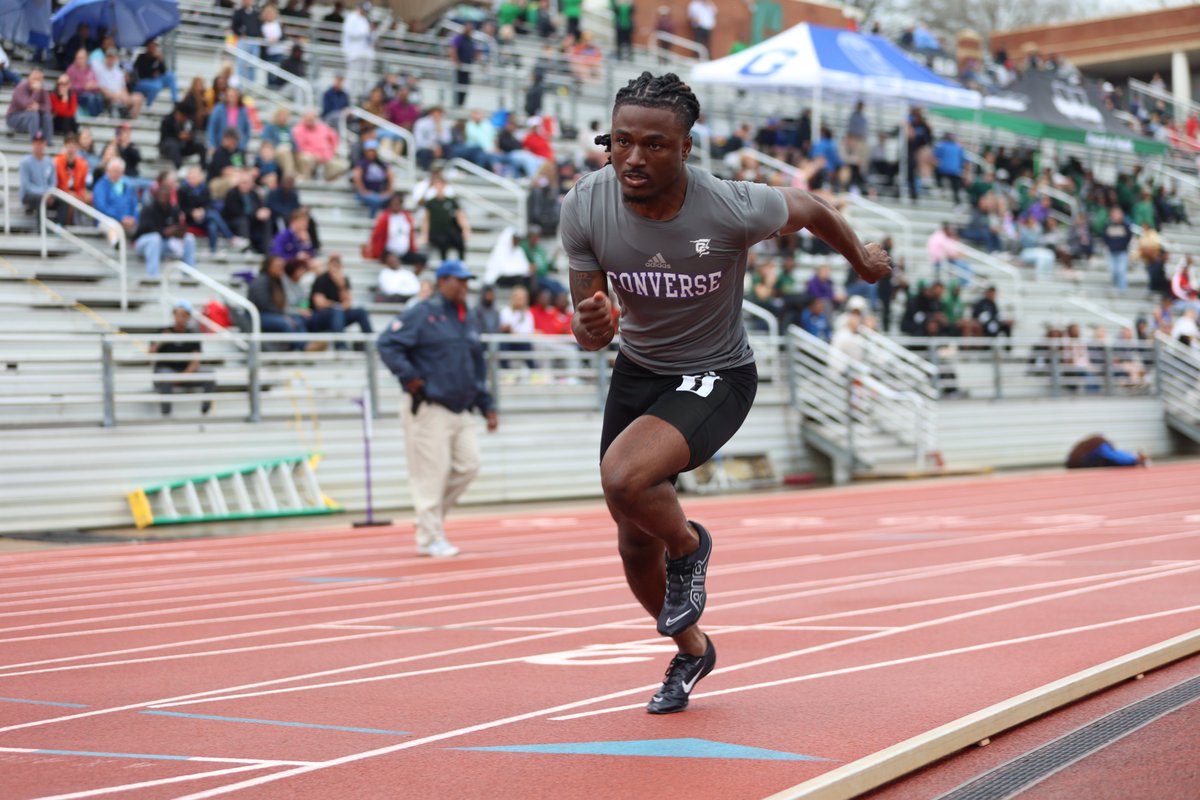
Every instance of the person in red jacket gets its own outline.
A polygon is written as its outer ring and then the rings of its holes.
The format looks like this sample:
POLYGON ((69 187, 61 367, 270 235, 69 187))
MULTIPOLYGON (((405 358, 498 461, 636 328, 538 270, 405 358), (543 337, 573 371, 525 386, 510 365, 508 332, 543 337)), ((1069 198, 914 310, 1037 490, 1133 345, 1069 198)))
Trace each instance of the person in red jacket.
MULTIPOLYGON (((79 152, 77 137, 75 133, 67 133, 64 139, 64 150, 54 158, 57 188, 90 205, 91 201, 91 194, 86 184, 89 172, 88 163, 79 152)), ((74 224, 75 209, 64 203, 62 209, 66 220, 61 224, 74 224)))
POLYGON ((78 105, 78 97, 71 87, 69 77, 64 74, 57 78, 55 90, 50 96, 50 104, 52 116, 52 126, 55 133, 61 135, 77 133, 78 129, 77 117, 78 105))
POLYGON ((376 219, 368 245, 364 249, 364 257, 379 260, 391 266, 402 264, 424 264, 428 259, 420 250, 420 230, 411 213, 404 208, 405 192, 394 192, 389 200, 389 204, 376 219))
POLYGON ((553 149, 549 141, 545 136, 542 128, 543 124, 542 118, 535 116, 527 120, 528 131, 522 142, 523 149, 547 160, 554 161, 554 154, 553 149))

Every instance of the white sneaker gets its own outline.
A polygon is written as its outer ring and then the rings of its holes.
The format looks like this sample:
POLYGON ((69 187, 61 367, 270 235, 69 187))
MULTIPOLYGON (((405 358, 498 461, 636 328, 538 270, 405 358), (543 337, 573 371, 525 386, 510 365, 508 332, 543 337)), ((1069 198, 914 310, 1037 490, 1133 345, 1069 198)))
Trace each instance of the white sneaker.
POLYGON ((436 558, 447 558, 456 556, 461 552, 458 548, 445 539, 439 539, 429 545, 423 546, 418 546, 417 551, 418 555, 436 558))
POLYGON ((245 252, 250 246, 250 241, 244 237, 234 236, 230 240, 230 247, 236 252, 245 252))

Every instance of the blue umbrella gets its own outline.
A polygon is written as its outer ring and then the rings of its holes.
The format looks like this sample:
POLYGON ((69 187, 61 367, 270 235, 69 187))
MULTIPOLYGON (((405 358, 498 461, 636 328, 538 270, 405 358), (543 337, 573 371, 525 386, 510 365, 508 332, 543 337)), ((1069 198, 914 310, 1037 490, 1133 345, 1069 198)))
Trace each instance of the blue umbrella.
POLYGON ((181 22, 177 0, 73 0, 52 16, 53 37, 56 42, 65 42, 73 35, 80 24, 88 24, 94 34, 102 28, 115 32, 117 46, 124 48, 134 48, 175 28, 181 22))
POLYGON ((13 42, 17 44, 27 44, 39 49, 48 48, 51 42, 51 0, 0 0, 0 40, 13 42))

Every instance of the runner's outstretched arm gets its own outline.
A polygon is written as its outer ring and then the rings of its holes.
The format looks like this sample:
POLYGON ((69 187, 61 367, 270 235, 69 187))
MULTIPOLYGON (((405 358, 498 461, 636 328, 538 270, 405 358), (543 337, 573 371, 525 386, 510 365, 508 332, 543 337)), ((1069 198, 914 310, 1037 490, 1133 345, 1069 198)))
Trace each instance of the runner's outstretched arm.
POLYGON ((788 207, 788 219, 779 234, 789 234, 805 228, 844 256, 859 276, 869 283, 875 283, 891 272, 890 256, 877 244, 873 243, 864 246, 843 216, 822 199, 808 192, 794 188, 780 188, 788 207))

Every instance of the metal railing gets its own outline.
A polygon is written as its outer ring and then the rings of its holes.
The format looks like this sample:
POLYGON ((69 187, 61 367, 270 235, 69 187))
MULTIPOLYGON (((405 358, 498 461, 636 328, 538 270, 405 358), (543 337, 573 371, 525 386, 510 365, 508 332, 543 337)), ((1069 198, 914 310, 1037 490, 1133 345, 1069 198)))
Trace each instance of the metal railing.
MULTIPOLYGON (((1182 124, 1192 112, 1200 115, 1200 104, 1186 99, 1177 97, 1168 91, 1158 89, 1145 82, 1130 78, 1128 84, 1129 98, 1141 97, 1156 101, 1163 101, 1167 107, 1174 110, 1174 118, 1176 122, 1182 124)), ((1149 110, 1153 110, 1153 105, 1149 105, 1149 110)))
POLYGON ((1091 300, 1081 297, 1068 297, 1067 302, 1079 309, 1123 328, 1132 328, 1134 321, 1111 310, 1091 300))
POLYGON ((961 253, 971 261, 972 269, 978 271, 972 277, 984 278, 988 281, 1005 284, 1005 290, 1003 294, 1004 304, 1011 309, 1014 315, 1020 314, 1023 278, 1019 269, 990 254, 957 240, 956 245, 961 253))
POLYGON ((937 368, 932 363, 898 344, 894 339, 862 326, 858 330, 866 346, 864 360, 875 376, 891 387, 911 391, 930 400, 938 399, 937 368))
POLYGON ((455 189, 475 203, 502 217, 506 224, 512 225, 518 234, 524 234, 527 226, 527 216, 526 209, 527 191, 516 182, 498 175, 462 158, 454 158, 447 162, 447 166, 451 166, 465 171, 503 190, 512 197, 513 209, 508 209, 487 199, 467 187, 460 185, 455 189))
POLYGON ((73 196, 56 188, 52 188, 43 196, 39 205, 39 216, 41 232, 41 258, 46 259, 48 255, 48 235, 52 232, 90 254, 99 262, 111 268, 117 273, 119 280, 120 306, 123 311, 128 309, 127 267, 128 261, 128 238, 124 228, 119 221, 105 215, 73 196), (59 203, 64 203, 79 212, 97 221, 101 229, 105 231, 116 231, 117 256, 113 256, 111 250, 107 252, 50 219, 47 212, 47 203, 52 196, 59 203))
POLYGON ((11 233, 10 214, 10 188, 9 161, 6 154, 0 151, 0 169, 3 173, 0 184, 0 188, 3 192, 3 229, 5 234, 11 233))
POLYGON ((931 363, 937 371, 941 398, 998 399, 1040 397, 1146 395, 1154 390, 1152 378, 1155 356, 1153 343, 1135 340, 1080 341, 1065 338, 995 337, 895 337, 896 343, 931 363))
POLYGON ((854 208, 882 219, 888 224, 893 225, 900 233, 899 241, 897 247, 901 253, 912 254, 913 241, 912 224, 906 216, 894 210, 855 194, 848 193, 842 196, 854 208))
POLYGON ((1042 186, 1037 189, 1038 196, 1048 196, 1053 200, 1065 204, 1069 209, 1069 218, 1064 220, 1061 214, 1055 215, 1058 220, 1068 225, 1072 223, 1078 214, 1079 210, 1078 199, 1067 193, 1049 186, 1042 186))
POLYGON ((410 131, 376 115, 370 113, 360 107, 352 106, 341 111, 338 123, 340 142, 348 151, 350 144, 349 118, 353 117, 369 123, 378 129, 398 138, 405 143, 405 153, 395 158, 395 162, 404 168, 410 178, 415 178, 418 173, 416 158, 416 141, 414 136, 410 131))
POLYGON ((1156 339, 1156 383, 1168 420, 1186 428, 1193 439, 1200 437, 1200 354, 1193 348, 1160 333, 1156 339))
POLYGON ((709 49, 690 39, 666 32, 657 30, 650 33, 647 39, 647 48, 656 53, 664 51, 664 46, 678 47, 696 54, 696 60, 706 61, 710 59, 709 49))
MULTIPOLYGON (((251 90, 278 105, 282 105, 294 112, 301 113, 308 109, 314 108, 315 96, 311 82, 295 75, 270 62, 239 49, 235 45, 225 44, 215 55, 219 67, 222 57, 229 57, 248 66, 279 78, 285 83, 295 88, 299 95, 299 101, 294 100, 286 94, 252 82, 243 82, 240 88, 244 91, 251 90)), ((246 40, 257 41, 261 44, 261 40, 246 40)))

